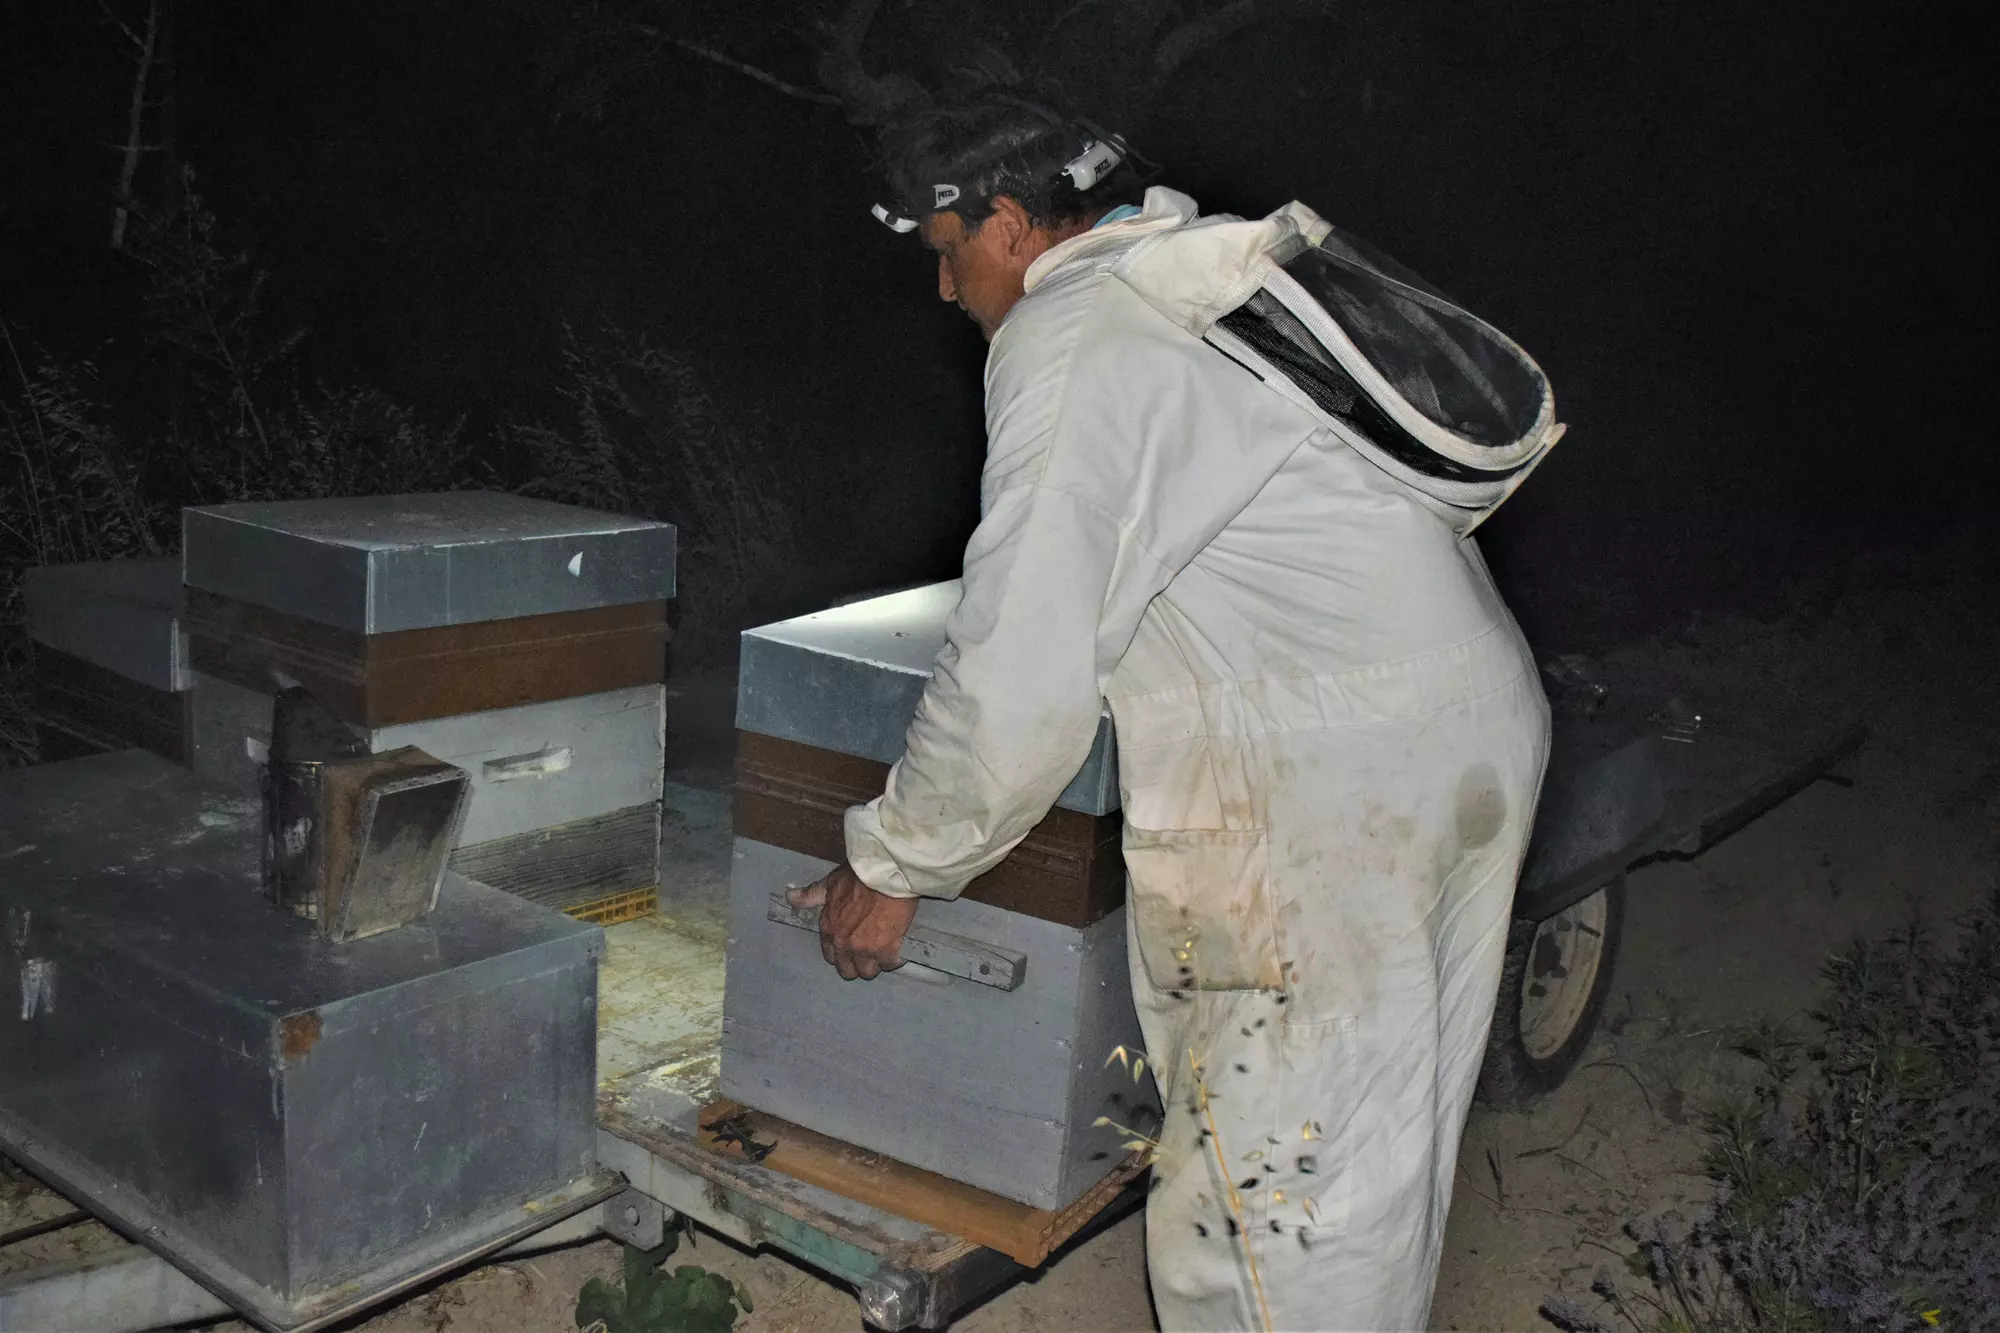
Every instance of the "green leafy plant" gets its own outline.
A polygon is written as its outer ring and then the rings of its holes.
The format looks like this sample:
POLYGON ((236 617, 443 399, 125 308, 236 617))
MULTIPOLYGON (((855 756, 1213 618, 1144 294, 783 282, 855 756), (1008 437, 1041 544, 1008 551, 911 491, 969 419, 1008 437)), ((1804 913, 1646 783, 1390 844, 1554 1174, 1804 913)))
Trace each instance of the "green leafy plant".
POLYGON ((623 1283, 611 1283, 591 1277, 580 1291, 575 1314, 576 1327, 591 1333, 726 1333, 735 1326, 738 1313, 749 1314, 754 1307, 746 1287, 696 1265, 683 1265, 669 1273, 661 1266, 677 1247, 681 1235, 676 1230, 659 1249, 645 1251, 625 1247, 623 1283))

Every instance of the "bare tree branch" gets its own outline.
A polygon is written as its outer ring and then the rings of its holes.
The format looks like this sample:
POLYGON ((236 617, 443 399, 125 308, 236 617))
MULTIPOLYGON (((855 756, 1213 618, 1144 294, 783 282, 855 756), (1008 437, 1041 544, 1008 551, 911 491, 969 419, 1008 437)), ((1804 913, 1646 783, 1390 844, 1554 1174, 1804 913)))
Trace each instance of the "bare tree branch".
POLYGON ((1115 4, 1119 0, 1078 0, 1058 16, 1048 26, 1048 31, 1055 32, 1088 9, 1108 4, 1115 4))
POLYGON ((850 0, 840 19, 828 28, 828 41, 818 60, 818 73, 822 83, 836 92, 854 120, 872 121, 893 107, 923 95, 923 89, 911 79, 898 75, 878 77, 869 74, 862 58, 862 46, 879 8, 879 0, 850 0))
POLYGON ((1235 0, 1217 11, 1185 22, 1163 35, 1155 46, 1152 61, 1155 80, 1164 79, 1190 56, 1225 39, 1256 21, 1260 17, 1258 0, 1235 0))
POLYGON ((117 187, 110 243, 113 250, 123 250, 125 234, 132 204, 132 190, 141 153, 146 150, 142 134, 148 80, 153 70, 160 13, 160 0, 149 0, 144 35, 142 40, 111 11, 104 0, 99 0, 99 4, 111 21, 139 46, 138 66, 135 74, 128 120, 128 137, 117 187))
POLYGON ((702 58, 747 76, 786 95, 818 104, 837 106, 842 105, 842 99, 832 94, 798 86, 702 44, 668 33, 647 25, 635 25, 635 29, 647 36, 667 43, 702 58))
POLYGON ((1333 6, 1328 0, 1235 0, 1219 9, 1181 24, 1162 36, 1153 48, 1151 77, 1154 87, 1159 87, 1192 55, 1209 48, 1261 20, 1282 16, 1331 17, 1333 6))
POLYGON ((140 38, 110 7, 106 0, 97 0, 97 5, 108 21, 121 31, 142 54, 150 51, 150 41, 140 38))
POLYGON ((879 0, 850 0, 840 19, 834 26, 832 47, 859 63, 861 47, 879 9, 879 0))

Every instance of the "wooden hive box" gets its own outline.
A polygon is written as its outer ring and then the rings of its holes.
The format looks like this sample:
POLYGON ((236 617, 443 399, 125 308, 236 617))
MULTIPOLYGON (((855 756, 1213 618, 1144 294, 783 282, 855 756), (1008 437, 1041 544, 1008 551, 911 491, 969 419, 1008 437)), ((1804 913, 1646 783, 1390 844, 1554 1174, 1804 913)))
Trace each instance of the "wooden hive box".
POLYGON ((184 627, 180 562, 174 556, 41 567, 23 572, 26 629, 33 644, 37 736, 44 762, 127 748, 141 748, 185 764, 191 745, 189 645, 184 627))
POLYGON ((1127 970, 1115 752, 1108 718, 1089 759, 1051 813, 1005 861, 955 900, 923 903, 915 927, 953 952, 864 983, 845 983, 821 958, 816 940, 773 896, 819 877, 844 855, 841 821, 846 807, 878 796, 943 641, 943 624, 959 595, 956 582, 891 595, 751 631, 744 636, 739 682, 739 750, 721 1081, 723 1095, 793 1123, 1037 1208, 1062 1209, 1123 1160, 1119 1133, 1092 1123, 1104 1115, 1129 1123, 1140 1091, 1110 1053, 1140 1043, 1127 970))
POLYGON ((670 525, 508 495, 456 491, 444 494, 240 504, 188 509, 183 520, 194 767, 203 775, 247 788, 257 783, 270 725, 270 696, 286 682, 302 684, 380 752, 412 744, 471 773, 474 793, 453 870, 599 922, 641 914, 657 902, 667 603, 675 591, 675 531, 670 525))

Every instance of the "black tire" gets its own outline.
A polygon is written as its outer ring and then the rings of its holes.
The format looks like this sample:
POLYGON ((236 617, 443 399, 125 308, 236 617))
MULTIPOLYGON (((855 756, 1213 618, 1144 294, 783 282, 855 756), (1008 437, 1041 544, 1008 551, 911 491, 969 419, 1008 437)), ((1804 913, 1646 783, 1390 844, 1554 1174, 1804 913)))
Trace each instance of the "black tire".
POLYGON ((1589 897, 1543 922, 1513 923, 1479 1087, 1479 1099, 1501 1109, 1524 1109, 1560 1085, 1589 1045, 1609 993, 1622 935, 1625 900, 1625 879, 1619 875, 1589 897), (1586 957, 1592 970, 1585 975, 1574 952, 1567 968, 1561 955, 1563 948, 1595 950, 1586 957))

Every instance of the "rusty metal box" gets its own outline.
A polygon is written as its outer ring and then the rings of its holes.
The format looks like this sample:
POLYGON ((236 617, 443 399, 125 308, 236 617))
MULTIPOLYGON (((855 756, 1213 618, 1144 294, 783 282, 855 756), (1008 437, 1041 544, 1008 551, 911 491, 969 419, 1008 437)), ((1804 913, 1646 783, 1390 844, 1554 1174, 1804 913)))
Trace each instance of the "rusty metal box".
POLYGON ((431 1265, 528 1229, 594 1183, 595 1005, 602 932, 549 910, 447 874, 435 912, 401 929, 339 945, 259 895, 259 803, 150 755, 130 750, 0 775, 0 1071, 0 1152, 21 1161, 273 1327, 292 1327, 360 1292, 420 1277, 431 1265))

